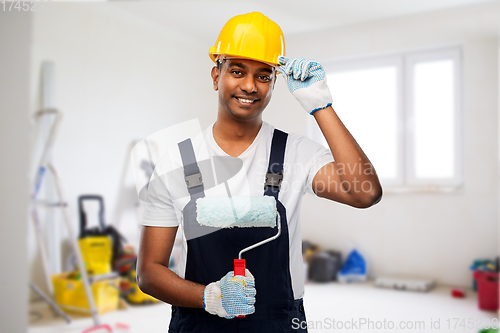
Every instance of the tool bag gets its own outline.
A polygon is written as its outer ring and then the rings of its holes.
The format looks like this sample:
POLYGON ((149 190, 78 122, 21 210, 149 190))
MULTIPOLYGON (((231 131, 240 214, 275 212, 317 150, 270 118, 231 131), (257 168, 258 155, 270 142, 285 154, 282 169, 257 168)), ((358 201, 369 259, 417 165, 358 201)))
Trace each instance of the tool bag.
POLYGON ((112 226, 106 226, 104 220, 104 201, 101 195, 83 195, 78 197, 79 208, 80 226, 79 243, 84 263, 89 274, 94 275, 106 274, 111 272, 111 266, 112 262, 121 256, 123 251, 123 243, 126 239, 112 226), (92 228, 87 228, 87 217, 83 207, 84 201, 95 200, 99 202, 99 225, 92 228))
POLYGON ((313 281, 320 282, 325 282, 335 280, 337 279, 337 275, 341 268, 341 255, 339 252, 331 251, 322 251, 315 254, 312 258, 310 262, 309 271, 309 279, 313 281))

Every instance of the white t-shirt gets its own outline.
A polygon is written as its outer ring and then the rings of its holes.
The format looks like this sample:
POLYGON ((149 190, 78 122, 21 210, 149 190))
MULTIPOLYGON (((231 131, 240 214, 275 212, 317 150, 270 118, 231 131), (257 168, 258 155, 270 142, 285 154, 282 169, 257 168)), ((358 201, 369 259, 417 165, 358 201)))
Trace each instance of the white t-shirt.
MULTIPOLYGON (((228 188, 231 196, 262 196, 264 192, 265 176, 267 172, 274 128, 264 121, 261 129, 252 143, 241 155, 237 157, 232 165, 236 167, 234 176, 229 169, 221 172, 214 167, 214 159, 229 157, 217 144, 213 136, 213 125, 207 128, 202 134, 195 138, 191 138, 194 150, 203 178, 205 197, 220 196, 228 197, 228 188)), ((323 146, 305 137, 293 133, 288 135, 284 159, 283 176, 279 199, 285 207, 288 225, 290 258, 290 270, 294 295, 295 299, 302 298, 304 289, 304 274, 302 258, 302 245, 299 219, 302 197, 307 192, 314 194, 312 187, 312 181, 317 172, 326 164, 333 161, 332 153, 323 146)), ((148 192, 149 202, 144 205, 144 213, 142 222, 144 226, 180 227, 182 233, 182 209, 189 202, 190 198, 184 181, 181 158, 178 149, 167 153, 156 167, 155 172, 161 180, 153 186, 153 180, 150 184, 148 192)), ((187 245, 184 235, 181 235, 183 242, 183 247, 177 269, 179 276, 184 277, 187 253, 187 245)))

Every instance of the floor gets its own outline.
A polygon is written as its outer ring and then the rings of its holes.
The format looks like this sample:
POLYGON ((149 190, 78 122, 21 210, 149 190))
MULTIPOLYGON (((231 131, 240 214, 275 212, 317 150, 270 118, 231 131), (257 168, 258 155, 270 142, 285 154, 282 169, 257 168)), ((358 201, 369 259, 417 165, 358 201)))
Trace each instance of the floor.
MULTIPOLYGON (((491 324, 498 326, 498 313, 479 310, 477 306, 477 294, 468 289, 466 298, 458 299, 450 297, 450 288, 439 287, 428 293, 390 290, 376 288, 370 283, 344 285, 335 283, 320 284, 306 283, 304 302, 308 323, 295 322, 291 325, 307 326, 309 332, 319 333, 324 332, 417 332, 421 333, 434 332, 477 332, 486 325, 491 324)), ((170 306, 162 303, 145 306, 130 306, 125 310, 120 310, 100 316, 102 323, 110 325, 114 332, 133 333, 166 333, 170 316, 170 306)), ((67 324, 60 318, 55 318, 42 301, 31 304, 30 315, 31 320, 29 333, 81 333, 93 326, 91 318, 73 316, 71 324, 67 324)), ((92 331, 98 333, 107 331, 100 329, 92 331)))

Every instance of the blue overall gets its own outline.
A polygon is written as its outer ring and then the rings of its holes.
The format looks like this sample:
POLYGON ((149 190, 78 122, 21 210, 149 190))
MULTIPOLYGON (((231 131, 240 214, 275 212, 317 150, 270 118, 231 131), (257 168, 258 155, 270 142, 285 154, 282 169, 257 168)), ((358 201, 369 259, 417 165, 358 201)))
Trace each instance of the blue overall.
MULTIPOLYGON (((281 225, 281 235, 276 239, 245 253, 246 266, 254 276, 257 293, 254 313, 243 318, 226 319, 209 313, 203 309, 172 306, 172 317, 169 328, 170 333, 199 332, 308 332, 303 329, 294 330, 298 325, 293 322, 306 322, 302 299, 294 301, 289 265, 289 238, 285 206, 278 200, 279 186, 269 186, 267 181, 264 190, 264 195, 275 196, 281 225)), ((228 272, 233 270, 233 261, 237 258, 240 250, 277 234, 277 228, 237 228, 213 230, 209 227, 201 227, 196 220, 196 199, 204 197, 203 186, 188 187, 191 199, 183 210, 184 226, 188 246, 185 279, 205 285, 219 280, 228 272)), ((268 169, 268 175, 282 175, 285 149, 288 134, 275 129, 273 136, 268 169)), ((179 144, 186 178, 199 173, 191 141, 187 139, 179 144)))

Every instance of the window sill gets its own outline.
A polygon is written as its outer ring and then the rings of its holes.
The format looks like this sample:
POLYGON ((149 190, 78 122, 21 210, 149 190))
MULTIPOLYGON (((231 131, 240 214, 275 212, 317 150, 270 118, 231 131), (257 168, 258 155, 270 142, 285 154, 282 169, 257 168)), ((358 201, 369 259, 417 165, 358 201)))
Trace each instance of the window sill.
POLYGON ((411 193, 429 193, 448 194, 446 193, 454 194, 463 192, 463 185, 417 185, 413 186, 383 186, 383 191, 384 195, 400 194, 411 193))

